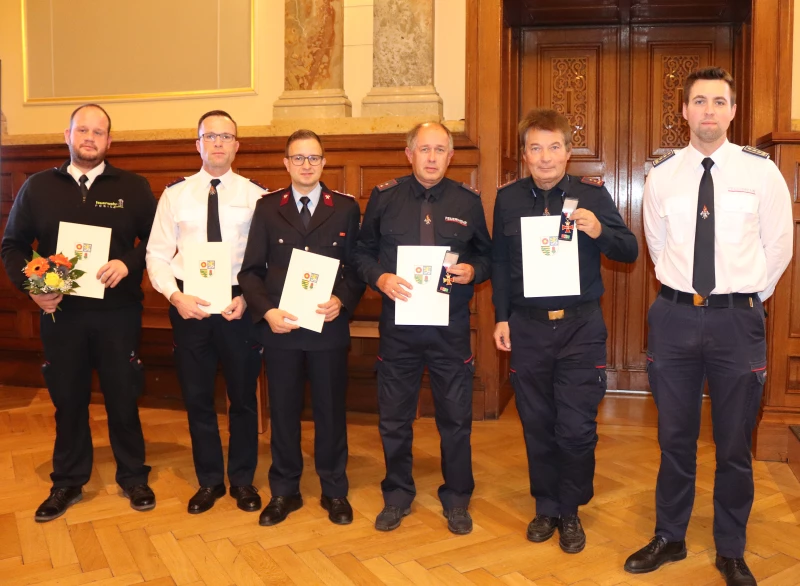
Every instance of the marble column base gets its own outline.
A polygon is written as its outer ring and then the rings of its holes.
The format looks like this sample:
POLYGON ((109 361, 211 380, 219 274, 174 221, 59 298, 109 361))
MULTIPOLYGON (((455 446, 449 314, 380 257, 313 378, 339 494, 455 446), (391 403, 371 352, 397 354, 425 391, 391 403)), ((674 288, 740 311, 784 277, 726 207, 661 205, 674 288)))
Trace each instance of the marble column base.
POLYGON ((273 119, 279 119, 352 117, 352 106, 343 89, 325 89, 323 90, 286 90, 273 105, 273 119))
POLYGON ((437 120, 441 120, 443 115, 443 102, 433 85, 423 86, 374 87, 362 101, 362 116, 367 117, 394 116, 428 116, 437 120))

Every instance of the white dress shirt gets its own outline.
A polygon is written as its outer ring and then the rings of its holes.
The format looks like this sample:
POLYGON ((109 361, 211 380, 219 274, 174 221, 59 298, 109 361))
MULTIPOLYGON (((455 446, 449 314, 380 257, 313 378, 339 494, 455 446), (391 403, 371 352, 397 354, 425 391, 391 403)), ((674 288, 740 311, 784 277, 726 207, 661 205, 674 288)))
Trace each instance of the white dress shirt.
MULTIPOLYGON (((213 178, 205 169, 164 190, 159 202, 147 248, 146 261, 149 278, 154 288, 169 300, 172 294, 179 290, 175 279, 184 279, 184 271, 182 251, 193 243, 207 242, 207 222, 208 196, 213 178)), ((238 284, 237 276, 241 267, 254 207, 266 190, 230 170, 220 177, 221 181, 217 188, 222 241, 231 243, 231 283, 238 284)))
MULTIPOLYGON (((793 245, 792 201, 785 181, 778 168, 771 160, 745 152, 741 147, 727 141, 710 156, 714 162, 711 171, 714 187, 715 239, 715 269, 716 285, 712 294, 743 293, 757 293, 765 301, 773 292, 792 255, 793 245)), ((658 280, 663 284, 680 291, 693 293, 692 281, 698 193, 705 156, 690 145, 651 170, 645 182, 643 209, 646 240, 658 280)))
POLYGON ((67 172, 74 178, 76 182, 80 185, 80 177, 86 174, 87 178, 86 186, 89 190, 97 175, 98 177, 104 170, 106 165, 104 160, 97 166, 85 173, 70 163, 67 168, 67 172))
MULTIPOLYGON (((317 185, 308 193, 304 195, 310 198, 308 206, 311 215, 312 217, 318 204, 321 194, 321 185, 318 181, 317 185)), ((300 199, 303 195, 299 193, 292 186, 292 191, 295 202, 297 206, 298 212, 302 212, 302 203, 300 199)))

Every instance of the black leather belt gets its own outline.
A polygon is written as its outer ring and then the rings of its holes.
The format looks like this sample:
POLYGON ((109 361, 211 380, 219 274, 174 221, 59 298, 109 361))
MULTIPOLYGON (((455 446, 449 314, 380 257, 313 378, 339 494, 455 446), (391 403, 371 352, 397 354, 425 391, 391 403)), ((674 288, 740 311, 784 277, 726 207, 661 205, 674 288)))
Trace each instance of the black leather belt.
POLYGON ((589 314, 596 310, 600 307, 598 300, 592 300, 577 305, 562 309, 556 310, 546 310, 537 308, 517 306, 512 307, 512 313, 517 313, 530 319, 535 319, 539 321, 550 321, 563 319, 567 319, 589 314))
MULTIPOLYGON (((232 298, 242 295, 242 291, 240 285, 232 285, 232 298)), ((177 286, 182 293, 184 289, 184 284, 182 280, 176 279, 177 286)))
POLYGON ((658 294, 662 297, 675 303, 700 307, 725 308, 751 308, 761 303, 757 293, 735 293, 712 295, 704 298, 699 295, 675 290, 663 284, 658 294))

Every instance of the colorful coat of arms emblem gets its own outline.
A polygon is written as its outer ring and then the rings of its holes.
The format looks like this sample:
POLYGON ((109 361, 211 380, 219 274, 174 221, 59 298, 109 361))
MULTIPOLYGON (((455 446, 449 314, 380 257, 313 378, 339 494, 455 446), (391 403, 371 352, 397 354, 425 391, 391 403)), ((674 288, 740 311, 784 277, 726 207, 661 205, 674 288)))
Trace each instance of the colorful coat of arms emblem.
POLYGON ((432 266, 424 265, 415 266, 415 270, 414 279, 418 284, 428 283, 432 274, 432 266))
POLYGON ((212 276, 215 269, 215 260, 208 260, 206 261, 200 261, 200 273, 203 278, 208 278, 212 276))
POLYGON ((557 251, 558 241, 558 237, 553 236, 549 237, 543 237, 541 243, 541 249, 544 255, 548 256, 555 255, 557 251))
POLYGON ((91 252, 92 246, 90 243, 77 243, 75 246, 75 256, 82 259, 87 259, 91 252))
POLYGON ((304 289, 308 290, 313 289, 314 285, 318 282, 319 276, 318 274, 305 272, 301 281, 301 285, 304 289))

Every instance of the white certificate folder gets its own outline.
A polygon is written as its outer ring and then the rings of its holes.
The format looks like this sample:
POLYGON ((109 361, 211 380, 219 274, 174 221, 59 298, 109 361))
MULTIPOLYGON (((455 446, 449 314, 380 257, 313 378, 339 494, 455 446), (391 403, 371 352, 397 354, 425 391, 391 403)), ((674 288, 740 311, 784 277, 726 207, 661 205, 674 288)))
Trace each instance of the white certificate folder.
POLYGON ((397 275, 412 284, 411 296, 407 301, 395 300, 395 325, 414 325, 447 326, 449 322, 449 304, 450 296, 437 291, 439 278, 445 255, 449 248, 445 246, 397 246, 397 275))
POLYGON ((226 242, 199 242, 190 244, 182 251, 184 275, 183 281, 185 294, 192 295, 209 302, 209 306, 197 305, 201 310, 209 314, 220 314, 232 302, 231 261, 231 255, 230 244, 226 242))
POLYGON ((521 218, 521 229, 524 297, 546 297, 580 295, 580 277, 579 270, 578 237, 573 237, 571 241, 558 240, 561 216, 525 217, 521 218))
POLYGON ((100 268, 108 262, 111 236, 111 228, 71 223, 67 222, 60 222, 56 249, 56 253, 60 253, 68 258, 79 257, 75 268, 86 272, 77 280, 78 286, 71 295, 101 299, 104 299, 105 285, 96 277, 100 268))
POLYGON ((279 305, 279 309, 286 311, 298 318, 295 323, 301 327, 321 334, 324 324, 324 315, 316 313, 319 304, 325 303, 330 300, 338 272, 340 260, 297 249, 293 249, 279 305))

